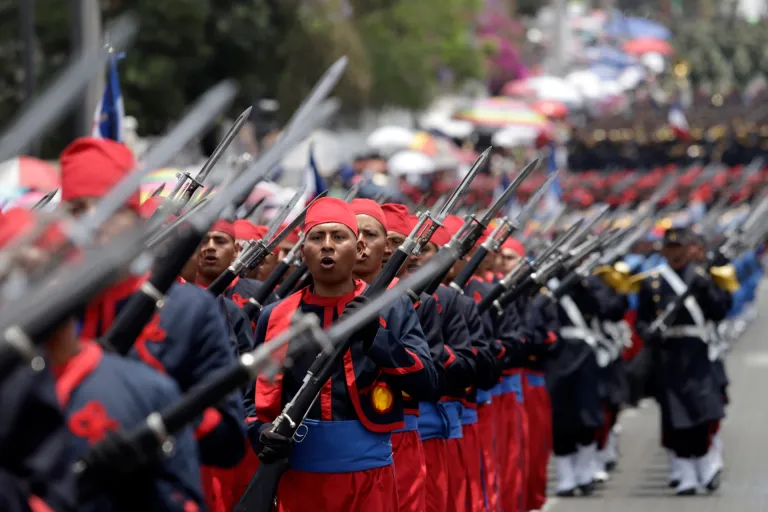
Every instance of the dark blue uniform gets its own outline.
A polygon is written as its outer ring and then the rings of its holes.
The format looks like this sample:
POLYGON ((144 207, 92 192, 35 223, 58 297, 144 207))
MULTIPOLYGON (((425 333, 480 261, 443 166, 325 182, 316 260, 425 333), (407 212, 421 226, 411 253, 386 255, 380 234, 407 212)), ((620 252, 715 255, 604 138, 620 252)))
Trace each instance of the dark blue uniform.
MULTIPOLYGON (((703 430, 709 421, 722 419, 724 403, 709 354, 706 335, 687 307, 683 307, 670 326, 669 331, 662 340, 644 340, 654 346, 657 399, 661 407, 666 440, 672 449, 678 450, 686 457, 703 455, 700 441, 695 453, 689 454, 691 447, 680 431, 688 431, 688 436, 692 435, 691 429, 703 430), (681 438, 678 442, 670 437, 681 438)), ((637 324, 639 332, 646 333, 650 325, 678 295, 661 272, 655 272, 643 281, 639 297, 639 304, 637 324)), ((702 269, 693 265, 689 265, 676 275, 686 283, 693 272, 701 273, 700 278, 706 282, 695 296, 704 320, 718 322, 725 318, 731 305, 730 293, 717 287, 713 282, 709 281, 702 269)))
MULTIPOLYGON (((73 440, 71 446, 78 456, 85 453, 91 446, 103 440, 113 431, 129 429, 141 423, 153 412, 162 410, 180 399, 179 389, 172 380, 137 362, 104 353, 95 342, 84 341, 80 353, 56 370, 56 392, 67 419, 67 424, 73 440)), ((200 509, 202 498, 198 454, 191 427, 175 434, 175 449, 169 457, 163 457, 160 463, 141 483, 130 486, 112 498, 121 502, 137 500, 144 509, 185 512, 200 509)), ((87 503, 81 503, 79 510, 99 512, 114 510, 109 497, 103 494, 94 497, 87 503)))
MULTIPOLYGON (((174 284, 167 293, 165 305, 147 326, 135 342, 129 354, 131 358, 142 361, 156 370, 172 377, 183 392, 202 383, 214 373, 236 364, 234 352, 229 344, 229 327, 216 298, 204 289, 188 284, 174 284)), ((203 464, 218 467, 232 467, 243 457, 245 445, 242 421, 244 414, 239 392, 234 392, 208 411, 196 425, 195 434, 198 440, 203 464)), ((107 291, 101 299, 87 306, 81 335, 86 338, 95 338, 106 332, 114 318, 136 288, 136 281, 117 286, 107 291)))
POLYGON ((0 424, 0 510, 7 512, 20 512, 29 510, 29 500, 40 499, 54 511, 76 511, 77 497, 74 476, 71 470, 76 458, 70 444, 70 437, 55 394, 53 378, 48 371, 35 372, 27 368, 19 368, 5 380, 0 388, 0 404, 3 419, 0 424))

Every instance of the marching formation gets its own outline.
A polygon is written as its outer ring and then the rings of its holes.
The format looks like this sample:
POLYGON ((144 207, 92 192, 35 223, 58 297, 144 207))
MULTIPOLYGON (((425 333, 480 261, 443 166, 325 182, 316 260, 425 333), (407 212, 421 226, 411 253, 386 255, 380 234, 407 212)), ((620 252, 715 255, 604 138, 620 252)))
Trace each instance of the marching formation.
MULTIPOLYGON (((0 508, 5 511, 87 510, 230 511, 529 512, 545 506, 550 454, 554 454, 558 496, 590 495, 618 463, 617 419, 622 408, 650 395, 663 411, 660 439, 670 455, 670 484, 679 496, 717 489, 724 461, 717 432, 727 401, 724 359, 728 344, 745 328, 761 271, 756 255, 765 240, 766 199, 758 193, 743 222, 723 234, 709 226, 670 226, 657 241, 652 228, 669 213, 658 206, 676 183, 668 179, 633 209, 604 207, 576 213, 579 220, 560 218, 533 232, 525 229, 558 173, 552 173, 515 214, 507 207, 521 183, 536 170, 537 160, 524 167, 487 210, 471 212, 459 206, 473 178, 488 168, 490 149, 481 155, 456 189, 432 212, 357 198, 316 197, 297 215, 293 211, 301 192, 264 227, 234 213, 282 155, 338 107, 325 99, 343 70, 342 61, 331 68, 286 127, 276 145, 210 194, 202 189, 206 177, 243 121, 246 111, 196 178, 183 174, 169 198, 154 197, 140 205, 136 188, 144 169, 121 143, 88 137, 75 140, 61 153, 61 206, 55 213, 12 209, 0 219, 3 306, 0 310, 0 403, 5 411, 0 434, 0 508)), ((161 162, 178 145, 160 142, 146 159, 161 162)), ((218 114, 214 95, 200 100, 207 117, 218 114)), ((194 137, 185 118, 168 137, 194 137)), ((188 114, 199 125, 201 112, 188 114)))

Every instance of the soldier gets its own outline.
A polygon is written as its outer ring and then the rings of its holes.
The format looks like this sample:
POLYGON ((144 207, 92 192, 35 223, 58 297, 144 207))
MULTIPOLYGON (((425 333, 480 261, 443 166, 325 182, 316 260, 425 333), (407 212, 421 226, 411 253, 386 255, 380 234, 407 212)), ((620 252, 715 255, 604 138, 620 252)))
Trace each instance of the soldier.
MULTIPOLYGON (((327 510, 397 511, 397 493, 392 461, 391 432, 405 427, 401 396, 394 392, 391 383, 397 381, 400 388, 432 390, 436 385, 436 376, 417 317, 408 298, 402 297, 401 301, 359 332, 359 338, 345 355, 343 367, 332 376, 303 424, 308 430, 301 443, 292 445, 291 441, 270 430, 271 424, 292 394, 298 389, 315 357, 311 350, 296 356, 290 369, 273 381, 260 377, 246 395, 247 418, 249 438, 261 461, 267 464, 288 457, 291 467, 281 478, 277 491, 277 511, 327 510)), ((363 244, 357 242, 358 231, 356 215, 345 202, 334 198, 322 198, 314 203, 307 212, 304 229, 307 235, 301 252, 313 278, 312 285, 264 309, 257 324, 256 345, 270 340, 290 324, 291 317, 297 311, 316 314, 325 329, 346 311, 350 314, 369 301, 362 295, 367 285, 351 276, 363 244)))
MULTIPOLYGON (((197 284, 206 288, 228 268, 235 260, 240 250, 240 246, 236 241, 235 227, 233 223, 225 220, 218 220, 211 228, 203 239, 200 249, 200 254, 198 258, 197 284)), ((234 279, 225 292, 224 295, 241 307, 257 292, 260 282, 250 278, 242 278, 238 276, 234 279)))
MULTIPOLYGON (((71 457, 83 455, 91 445, 108 438, 120 439, 118 432, 139 425, 151 413, 175 403, 180 397, 178 387, 171 379, 142 364, 105 353, 96 342, 78 336, 74 319, 68 319, 54 331, 45 344, 46 359, 50 363, 55 380, 55 396, 67 419, 68 435, 63 441, 54 431, 52 436, 38 441, 37 451, 45 458, 29 466, 33 477, 46 468, 56 468, 56 473, 50 473, 51 482, 31 482, 30 491, 36 494, 29 502, 32 511, 65 510, 74 505, 65 501, 59 475, 68 475, 71 471, 70 457, 56 457, 57 449, 50 444, 59 441, 71 457)), ((173 453, 154 462, 139 473, 122 472, 119 461, 98 460, 97 463, 108 463, 113 472, 91 475, 92 492, 80 493, 78 510, 111 510, 152 509, 184 511, 197 510, 202 506, 198 455, 191 429, 187 428, 178 433, 173 453)), ((6 214, 1 230, 2 246, 33 228, 36 220, 33 212, 15 208, 6 214)), ((20 263, 29 269, 45 261, 45 253, 37 248, 25 249, 20 258, 20 263)), ((27 369, 19 369, 3 387, 28 381, 31 376, 27 369)), ((52 410, 47 413, 39 408, 34 424, 47 424, 56 417, 52 410)), ((27 428, 25 440, 15 448, 23 453, 37 430, 27 428)), ((120 219, 112 218, 102 233, 119 234, 119 228, 110 222, 120 223, 120 219)), ((24 411, 40 402, 31 401, 17 410, 24 411)), ((50 229, 43 239, 51 236, 50 229)))
MULTIPOLYGON (((220 369, 231 367, 235 361, 233 352, 228 344, 229 329, 215 298, 209 293, 193 285, 173 284, 166 296, 165 305, 146 327, 129 352, 128 357, 135 359, 174 379, 183 393, 220 369)), ((133 157, 125 145, 106 139, 80 138, 69 145, 61 154, 61 207, 78 216, 90 210, 103 195, 134 167, 133 157)), ((242 458, 245 446, 244 431, 242 424, 243 411, 237 392, 208 410, 194 428, 203 465, 218 467, 232 467, 242 458)), ((130 277, 105 290, 85 308, 80 326, 80 338, 96 339, 108 331, 113 321, 130 298, 140 287, 144 278, 130 277)), ((124 229, 138 221, 139 197, 138 192, 129 201, 126 207, 117 212, 110 223, 108 235, 119 229, 124 229)))
MULTIPOLYGON (((461 495, 461 502, 449 494, 451 473, 459 480, 463 474, 460 468, 450 465, 448 453, 448 440, 462 435, 461 424, 461 403, 454 397, 462 395, 474 378, 474 355, 471 350, 469 329, 459 307, 456 291, 441 285, 432 298, 439 315, 443 346, 433 340, 430 349, 443 369, 444 376, 439 391, 440 401, 420 401, 418 425, 427 467, 426 492, 427 511, 444 512, 453 498, 454 507, 465 503, 466 489, 461 483, 454 487, 454 492, 461 495)), ((394 248, 400 246, 416 224, 416 217, 409 217, 407 207, 397 204, 386 204, 381 207, 387 217, 389 253, 384 252, 387 259, 394 248)), ((400 274, 405 275, 417 269, 438 251, 436 243, 445 244, 449 239, 445 230, 438 230, 418 256, 410 255, 400 274)), ((428 321, 432 300, 427 299, 418 309, 423 324, 428 321)))
POLYGON ((653 346, 657 396, 662 415, 662 435, 665 445, 672 450, 670 485, 675 486, 677 495, 692 495, 700 485, 711 492, 719 486, 720 467, 708 456, 711 423, 722 419, 724 412, 724 400, 709 353, 710 332, 707 323, 724 320, 731 304, 731 294, 715 285, 707 271, 692 261, 689 248, 690 234, 686 228, 672 227, 665 232, 662 252, 666 262, 643 280, 640 292, 637 325, 646 343, 653 346), (668 305, 687 291, 691 294, 677 314, 663 329, 652 329, 652 325, 668 305))
MULTIPOLYGON (((573 496, 578 488, 585 496, 593 492, 597 449, 596 442, 598 429, 603 425, 603 417, 600 401, 598 383, 599 366, 597 356, 599 336, 591 327, 593 319, 620 320, 626 309, 626 301, 609 293, 599 278, 591 276, 578 283, 558 301, 558 314, 560 322, 559 338, 562 345, 561 352, 551 360, 547 380, 552 401, 553 419, 553 441, 557 472, 557 494, 561 496, 573 496)), ((554 281, 550 285, 558 286, 558 282, 554 281)))
MULTIPOLYGON (((436 400, 439 396, 438 388, 425 397, 424 390, 402 389, 403 405, 405 416, 405 427, 392 433, 392 445, 396 479, 399 511, 404 512, 423 512, 426 508, 426 478, 427 470, 424 452, 418 430, 419 400, 436 400)), ((355 199, 349 203, 356 215, 359 233, 358 239, 363 245, 363 249, 358 256, 354 271, 354 277, 370 284, 382 270, 384 253, 387 248, 387 218, 381 207, 374 201, 367 199, 355 199)), ((419 320, 432 356, 433 348, 436 344, 442 349, 443 342, 440 321, 433 298, 425 295, 420 302, 414 305, 419 315, 419 320), (432 301, 432 314, 424 316, 424 301, 432 301)))

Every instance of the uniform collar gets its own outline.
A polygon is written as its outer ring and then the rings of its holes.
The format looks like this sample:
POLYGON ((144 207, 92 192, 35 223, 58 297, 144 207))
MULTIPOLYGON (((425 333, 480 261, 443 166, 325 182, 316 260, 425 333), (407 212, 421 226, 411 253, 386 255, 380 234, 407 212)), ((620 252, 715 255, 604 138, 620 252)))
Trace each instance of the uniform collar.
POLYGON ((355 279, 355 289, 354 290, 342 296, 334 297, 323 297, 315 294, 309 286, 302 291, 302 301, 308 304, 320 306, 336 306, 340 304, 345 304, 349 302, 364 291, 367 285, 364 281, 355 279))
POLYGON ((99 365, 103 357, 103 351, 100 346, 93 341, 89 340, 80 340, 80 352, 63 364, 54 366, 53 371, 56 380, 55 385, 56 392, 59 403, 65 408, 68 403, 72 392, 79 387, 82 383, 99 365))

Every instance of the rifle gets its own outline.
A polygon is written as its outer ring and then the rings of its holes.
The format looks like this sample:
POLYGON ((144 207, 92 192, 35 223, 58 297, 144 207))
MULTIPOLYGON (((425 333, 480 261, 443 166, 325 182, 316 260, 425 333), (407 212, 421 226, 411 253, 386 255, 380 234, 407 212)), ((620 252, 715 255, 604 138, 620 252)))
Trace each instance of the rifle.
POLYGON ((496 253, 507 238, 521 229, 532 215, 541 199, 555 179, 558 173, 555 172, 550 174, 546 181, 531 197, 514 221, 510 221, 505 217, 486 240, 477 249, 470 260, 462 269, 457 276, 449 285, 458 291, 463 292, 466 284, 488 254, 492 252, 496 253))
POLYGON ((481 314, 489 310, 491 306, 497 303, 497 299, 518 285, 526 276, 531 274, 553 254, 557 251, 567 251, 567 247, 572 242, 583 223, 585 219, 580 219, 557 237, 536 259, 532 261, 522 258, 515 267, 498 282, 483 298, 478 305, 478 311, 481 314))
MULTIPOLYGON (((504 207, 514 192, 538 165, 539 160, 535 159, 520 171, 513 181, 479 221, 473 214, 467 216, 463 225, 447 244, 442 247, 439 252, 445 252, 453 254, 453 260, 462 259, 474 246, 479 238, 502 207, 504 207)), ((445 274, 435 277, 437 278, 422 292, 432 296, 443 281, 445 274)), ((451 269, 445 269, 447 273, 451 269)))

